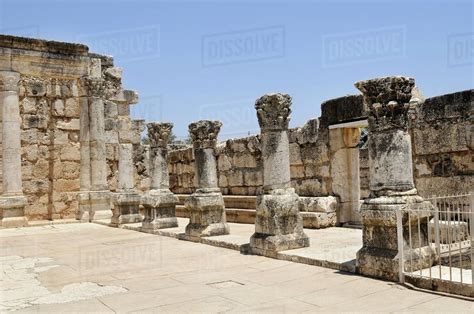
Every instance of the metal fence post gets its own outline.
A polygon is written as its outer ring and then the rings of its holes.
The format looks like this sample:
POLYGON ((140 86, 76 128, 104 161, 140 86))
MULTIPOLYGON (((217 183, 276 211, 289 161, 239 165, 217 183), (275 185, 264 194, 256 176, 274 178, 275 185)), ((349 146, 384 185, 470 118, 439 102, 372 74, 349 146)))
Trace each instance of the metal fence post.
POLYGON ((396 210, 397 230, 398 251, 399 259, 399 280, 401 284, 405 283, 404 268, 404 247, 403 234, 402 213, 402 209, 400 208, 396 210))
POLYGON ((474 250, 473 246, 474 240, 474 191, 469 192, 470 200, 470 215, 469 219, 470 223, 470 237, 471 257, 471 276, 472 274, 471 284, 474 288, 474 250))

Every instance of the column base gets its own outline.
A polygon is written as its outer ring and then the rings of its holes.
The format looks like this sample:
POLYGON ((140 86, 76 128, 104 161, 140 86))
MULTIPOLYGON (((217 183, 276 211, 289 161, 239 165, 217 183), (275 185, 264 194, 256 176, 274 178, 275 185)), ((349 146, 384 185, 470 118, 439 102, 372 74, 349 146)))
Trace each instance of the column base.
POLYGON ((190 196, 186 201, 185 205, 190 215, 190 221, 185 230, 185 234, 184 238, 191 241, 199 241, 200 237, 205 237, 229 234, 230 230, 226 220, 224 201, 221 193, 213 190, 209 192, 198 191, 190 196))
POLYGON ((118 226, 122 224, 137 223, 142 222, 143 218, 139 212, 140 196, 137 194, 132 192, 130 193, 125 192, 123 193, 116 193, 113 197, 114 208, 113 209, 113 215, 111 219, 111 226, 118 226))
POLYGON ((179 200, 170 190, 166 189, 160 190, 152 190, 145 194, 141 199, 141 203, 145 210, 145 217, 142 223, 142 229, 148 231, 155 231, 159 229, 172 228, 179 226, 176 216, 176 205, 179 200))
POLYGON ((265 194, 257 196, 257 209, 255 227, 255 232, 250 239, 250 252, 253 254, 275 257, 279 251, 287 250, 305 247, 309 247, 309 239, 303 230, 303 219, 299 212, 299 198, 292 188, 286 189, 279 189, 271 191, 270 194, 265 194))
POLYGON ((28 225, 28 221, 24 213, 24 209, 26 205, 27 201, 26 197, 22 196, 0 196, 0 226, 3 228, 10 228, 23 227, 28 225))
POLYGON ((428 222, 431 216, 431 204, 415 194, 405 196, 386 196, 365 200, 361 208, 361 214, 363 226, 363 246, 357 254, 357 268, 359 273, 369 276, 394 281, 399 280, 399 265, 400 261, 397 232, 396 211, 410 204, 415 205, 416 211, 412 212, 404 211, 402 218, 404 242, 404 249, 405 270, 413 271, 431 267, 436 257, 435 253, 428 242, 428 222), (410 245, 409 226, 411 225, 411 243, 410 245), (418 233, 418 219, 420 219, 420 233, 418 233))
POLYGON ((112 215, 111 204, 111 195, 110 191, 88 191, 86 192, 82 192, 78 194, 78 200, 79 204, 78 211, 76 215, 76 220, 87 221, 102 220, 111 219, 112 215))

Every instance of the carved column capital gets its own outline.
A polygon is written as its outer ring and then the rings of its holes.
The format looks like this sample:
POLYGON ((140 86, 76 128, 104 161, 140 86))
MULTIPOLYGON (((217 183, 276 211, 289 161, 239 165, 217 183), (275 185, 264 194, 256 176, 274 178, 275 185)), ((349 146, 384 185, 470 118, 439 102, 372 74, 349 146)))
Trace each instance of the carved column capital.
POLYGON ((172 131, 173 125, 172 123, 162 122, 153 122, 147 124, 148 135, 150 142, 150 147, 157 147, 166 148, 169 142, 170 136, 172 131))
POLYGON ((194 148, 196 149, 211 148, 215 148, 217 142, 217 138, 221 128, 223 124, 219 121, 202 120, 189 124, 189 133, 193 143, 194 148))
POLYGON ((262 131, 281 130, 287 130, 290 118, 291 110, 292 98, 288 94, 274 93, 266 94, 256 100, 255 107, 257 111, 257 116, 260 127, 262 131))
POLYGON ((97 97, 104 97, 105 95, 107 85, 106 87, 106 81, 101 78, 92 77, 88 76, 89 77, 85 77, 81 80, 83 85, 86 90, 88 96, 97 97))
POLYGON ((18 91, 19 89, 18 83, 19 83, 20 78, 20 74, 16 72, 6 71, 0 71, 0 91, 18 91))
POLYGON ((415 79, 401 76, 391 76, 393 77, 378 78, 355 83, 355 87, 361 91, 363 95, 364 101, 369 111, 369 127, 373 130, 400 129, 406 129, 408 125, 408 112, 410 105, 410 100, 412 97, 412 91, 415 86, 415 79))

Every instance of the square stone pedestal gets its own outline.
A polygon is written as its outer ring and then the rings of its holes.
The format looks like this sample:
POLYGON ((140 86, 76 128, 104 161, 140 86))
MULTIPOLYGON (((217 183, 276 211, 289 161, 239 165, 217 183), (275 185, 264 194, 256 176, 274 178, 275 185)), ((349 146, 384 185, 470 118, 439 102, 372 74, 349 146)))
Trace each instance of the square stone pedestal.
POLYGON ((189 211, 190 222, 186 227, 185 236, 186 240, 197 241, 202 237, 222 235, 229 234, 229 227, 226 221, 224 201, 219 189, 215 189, 220 192, 203 192, 199 190, 190 196, 186 201, 186 210, 189 211))
POLYGON ((0 227, 5 228, 11 228, 27 226, 28 225, 28 221, 24 214, 24 209, 27 202, 26 197, 22 196, 0 196, 0 227))
POLYGON ((302 217, 299 213, 299 198, 293 189, 285 189, 281 190, 275 190, 268 194, 262 194, 257 197, 257 208, 255 228, 255 232, 250 239, 250 252, 254 254, 273 257, 280 251, 295 249, 309 246, 309 239, 303 230, 303 222, 302 217))
POLYGON ((142 229, 148 231, 154 231, 160 229, 178 227, 178 222, 176 216, 176 205, 178 202, 178 198, 170 191, 166 189, 162 190, 152 190, 142 196, 141 201, 145 211, 145 217, 142 223, 142 229))
POLYGON ((114 206, 113 211, 113 215, 111 219, 111 225, 118 226, 122 224, 135 223, 141 222, 143 219, 139 212, 139 207, 141 198, 138 194, 134 193, 117 193, 113 195, 113 202, 114 206))
POLYGON ((76 217, 77 220, 86 221, 100 220, 111 219, 112 215, 111 204, 111 195, 110 191, 88 191, 86 192, 82 192, 78 194, 79 211, 76 217))
POLYGON ((394 281, 398 281, 400 254, 398 244, 396 211, 401 208, 406 208, 407 204, 412 204, 412 208, 416 208, 416 211, 403 211, 402 221, 403 227, 405 269, 408 271, 413 266, 412 271, 431 267, 436 257, 434 250, 428 244, 428 222, 432 214, 432 205, 418 196, 398 196, 396 197, 382 197, 365 200, 361 208, 361 212, 363 227, 363 246, 357 254, 357 268, 360 273, 369 276, 394 281), (411 244, 410 246, 409 224, 411 224, 411 244), (420 232, 418 232, 418 219, 420 219, 420 232))

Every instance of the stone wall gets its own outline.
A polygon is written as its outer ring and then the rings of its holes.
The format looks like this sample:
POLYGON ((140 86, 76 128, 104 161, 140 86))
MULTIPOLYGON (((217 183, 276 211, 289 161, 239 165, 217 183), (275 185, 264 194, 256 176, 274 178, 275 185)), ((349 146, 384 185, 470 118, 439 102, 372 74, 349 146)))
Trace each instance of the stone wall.
POLYGON ((137 102, 137 95, 132 91, 123 90, 121 84, 121 70, 114 67, 112 58, 90 53, 87 46, 82 45, 0 35, 0 70, 20 73, 19 90, 19 100, 21 123, 21 154, 23 191, 27 199, 25 214, 29 220, 73 218, 78 208, 77 195, 80 189, 80 159, 81 98, 84 94, 82 79, 97 70, 106 82, 105 113, 107 150, 109 173, 108 182, 111 189, 115 190, 117 173, 117 142, 124 137, 132 137, 135 144, 140 142, 139 128, 129 117, 129 104, 137 102), (132 132, 120 132, 125 124, 131 124, 132 132), (94 67, 94 59, 102 61, 99 67, 94 67))
MULTIPOLYGON (((289 129, 291 183, 300 196, 325 196, 331 194, 331 181, 329 167, 328 132, 326 128, 320 124, 320 119, 309 120, 302 128, 289 129)), ((219 143, 216 151, 218 163, 219 185, 224 195, 256 195, 260 190, 263 183, 262 172, 261 147, 259 135, 244 138, 232 139, 219 143)), ((169 156, 170 182, 171 190, 175 193, 192 193, 194 189, 194 159, 192 148, 187 148, 171 151, 169 156)))
POLYGON ((414 152, 414 171, 416 187, 421 195, 427 197, 433 195, 450 195, 472 191, 474 186, 474 126, 473 122, 474 116, 474 89, 426 99, 424 103, 416 109, 412 118, 412 125, 411 129, 414 152))
MULTIPOLYGON (((472 127, 473 105, 472 90, 427 99, 416 110, 416 115, 412 117, 412 136, 414 151, 414 167, 415 181, 421 195, 425 196, 466 192, 473 186, 474 161, 472 152, 473 146, 472 127)), ((300 196, 313 196, 338 195, 333 186, 335 177, 342 174, 330 164, 337 152, 337 142, 329 137, 329 125, 363 120, 367 118, 361 95, 350 95, 322 103, 322 117, 310 121, 302 128, 289 129, 292 184, 300 196)), ((219 185, 223 193, 229 195, 255 195, 259 192, 262 181, 261 169, 262 165, 259 136, 254 136, 238 139, 232 139, 219 144, 217 149, 219 174, 219 185)), ((187 194, 194 192, 194 159, 191 148, 170 151, 169 168, 172 192, 187 194)), ((360 199, 369 197, 369 159, 367 149, 359 149, 360 199)), ((146 169, 146 165, 140 163, 139 167, 146 169)), ((142 176, 142 180, 146 181, 146 176, 142 176)), ((141 158, 137 152, 137 160, 141 158)))
POLYGON ((33 219, 43 219, 51 217, 58 218, 73 217, 77 206, 77 201, 73 192, 79 190, 80 158, 79 132, 80 128, 79 118, 80 114, 78 94, 78 83, 76 79, 65 79, 38 77, 22 74, 20 82, 20 112, 22 119, 21 130, 23 189, 28 199, 28 203, 25 209, 28 216, 33 219))

